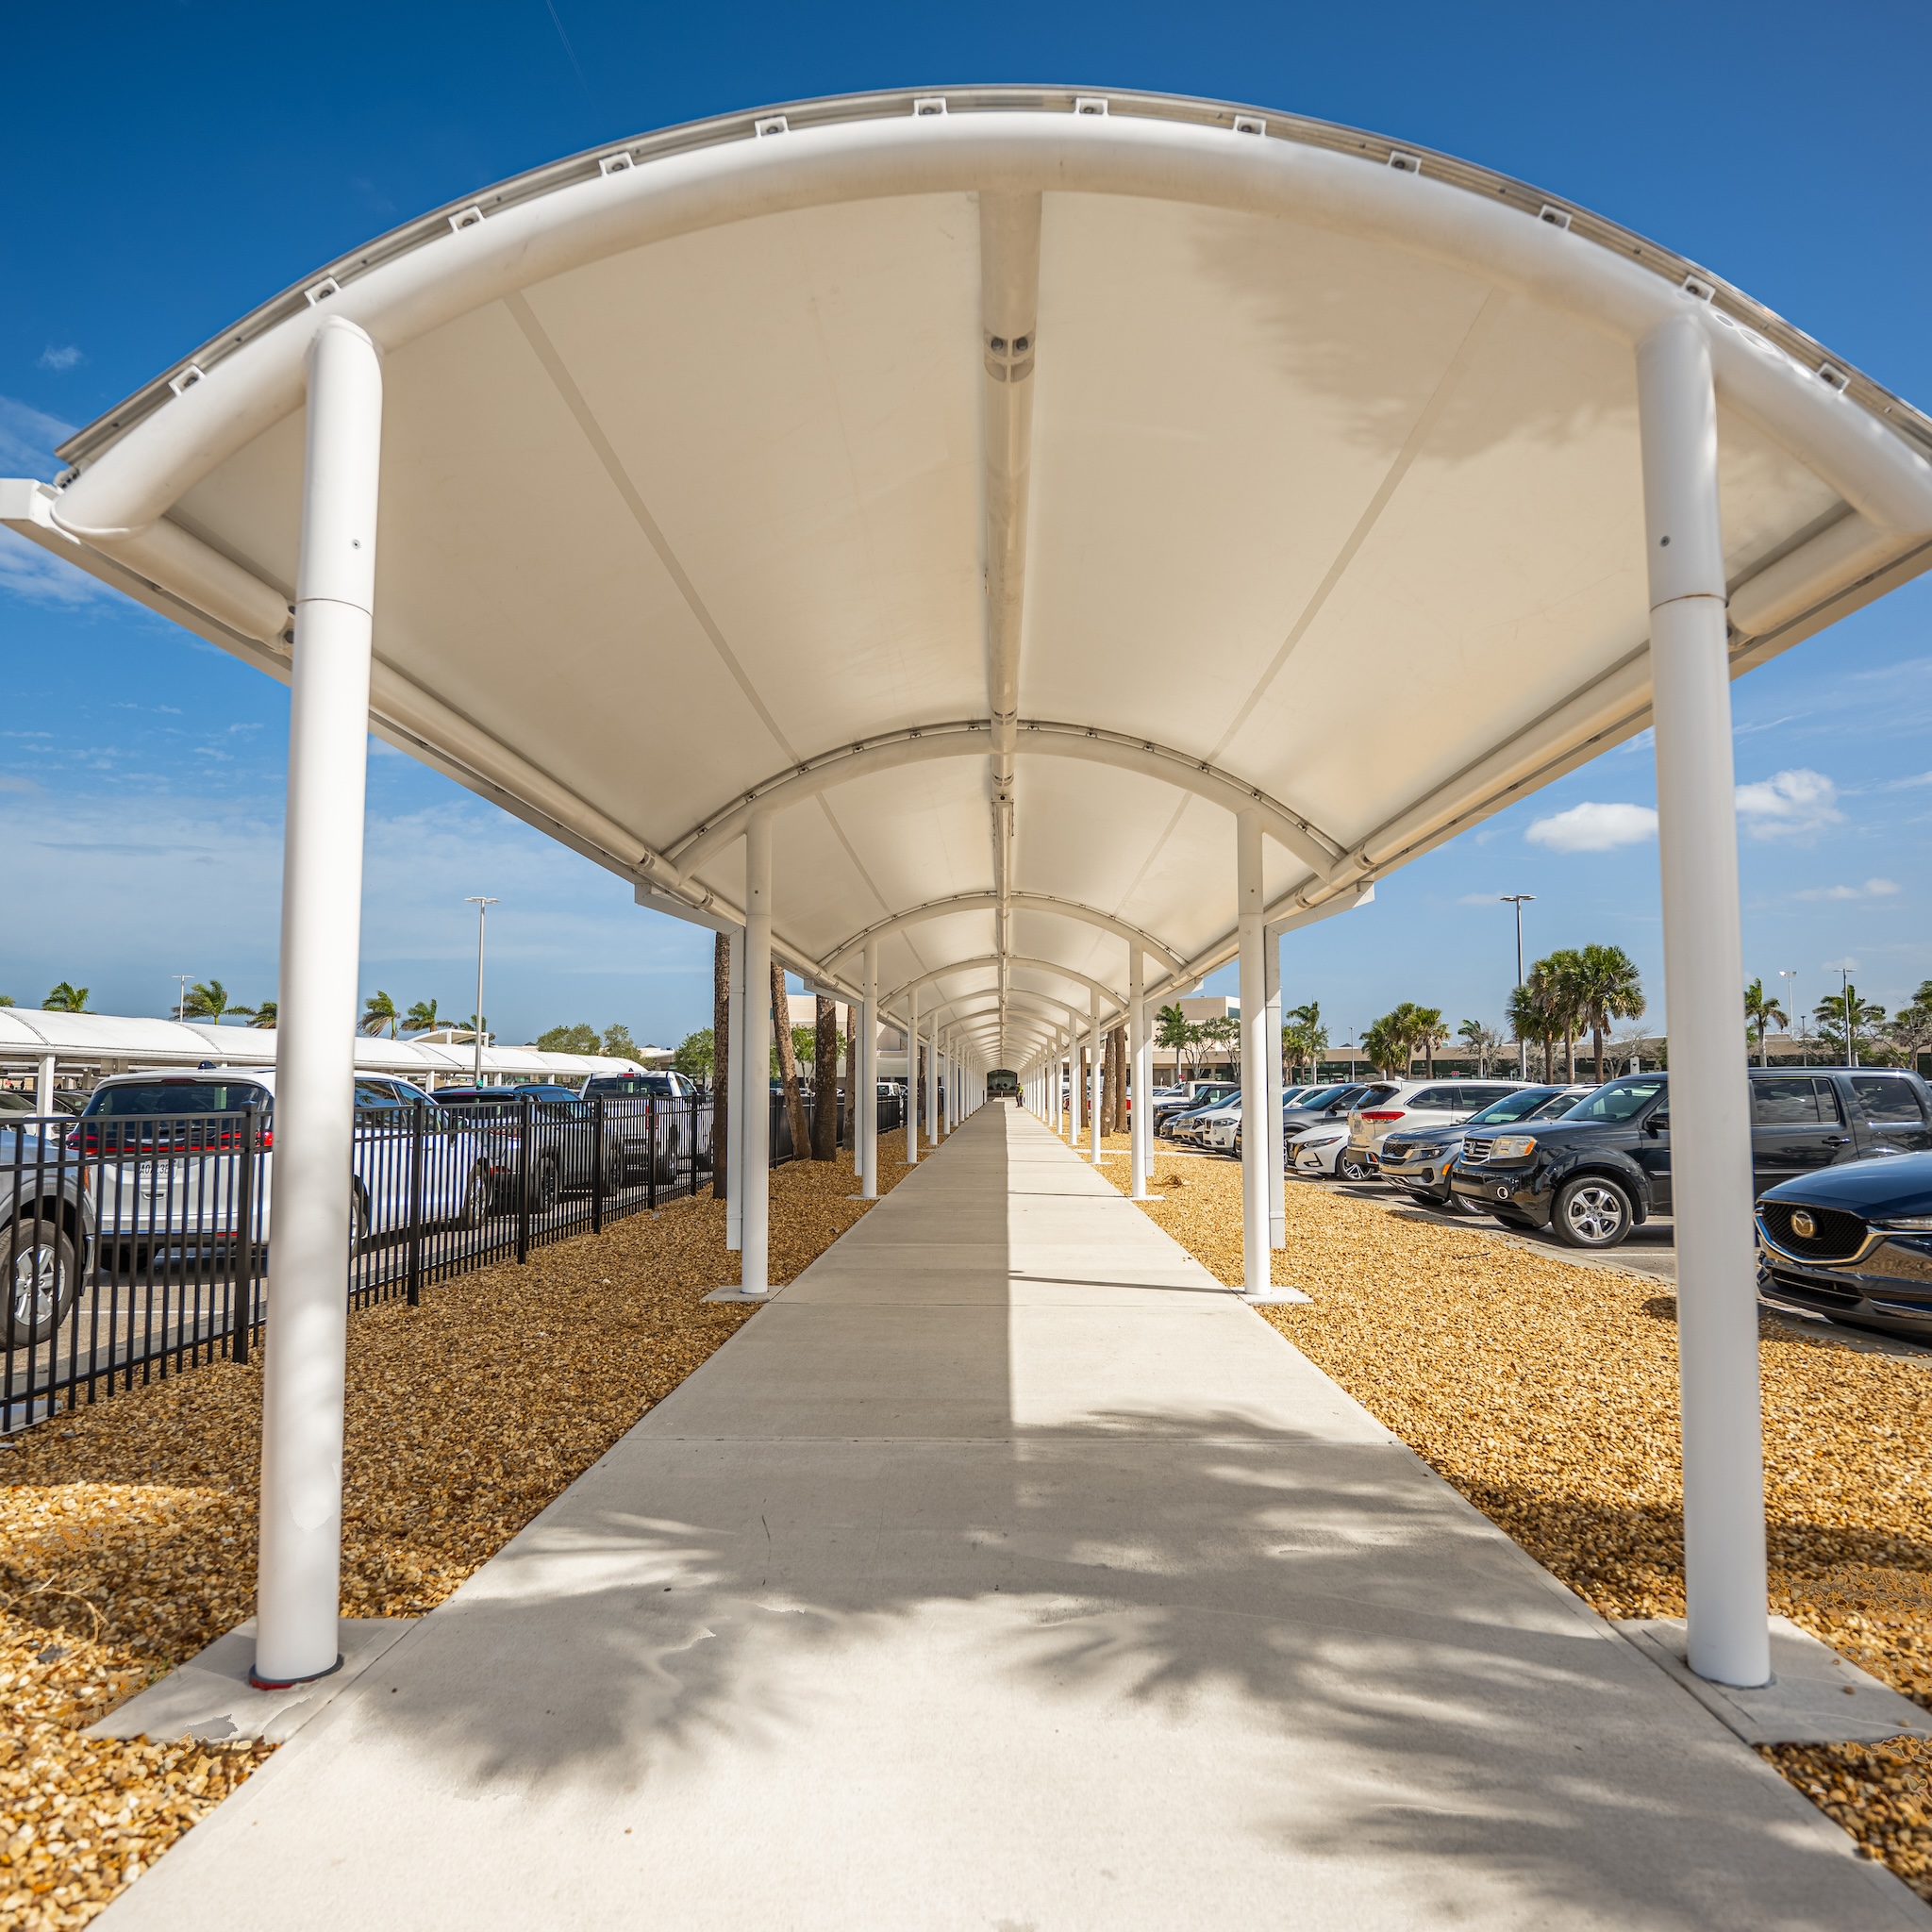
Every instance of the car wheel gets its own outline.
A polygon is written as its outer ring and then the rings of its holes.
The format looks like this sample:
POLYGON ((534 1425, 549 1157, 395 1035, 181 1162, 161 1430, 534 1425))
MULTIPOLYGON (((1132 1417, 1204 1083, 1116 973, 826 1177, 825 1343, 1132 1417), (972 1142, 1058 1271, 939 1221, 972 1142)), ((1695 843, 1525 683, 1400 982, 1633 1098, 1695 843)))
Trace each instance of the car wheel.
POLYGON ((1600 1176, 1583 1176, 1564 1184, 1557 1193, 1550 1225, 1563 1243, 1581 1249, 1608 1249, 1625 1239, 1634 1222, 1630 1200, 1621 1185, 1600 1176))
POLYGON ((457 1224, 462 1228, 473 1231, 484 1227, 490 1213, 493 1192, 487 1164, 479 1161, 473 1169, 466 1184, 457 1224))
POLYGON ((1344 1154, 1338 1158, 1337 1173, 1342 1178, 1352 1182, 1366 1182, 1374 1177, 1374 1172, 1363 1158, 1350 1154, 1344 1154))
POLYGON ((78 1287, 78 1264, 74 1243, 58 1224, 34 1218, 8 1227, 4 1240, 8 1260, 4 1314, 8 1348, 34 1346, 50 1339, 72 1306, 78 1287))
POLYGON ((556 1207, 560 1196, 560 1178, 558 1164, 554 1158, 546 1158, 540 1160, 531 1190, 531 1211, 539 1213, 547 1212, 556 1207))

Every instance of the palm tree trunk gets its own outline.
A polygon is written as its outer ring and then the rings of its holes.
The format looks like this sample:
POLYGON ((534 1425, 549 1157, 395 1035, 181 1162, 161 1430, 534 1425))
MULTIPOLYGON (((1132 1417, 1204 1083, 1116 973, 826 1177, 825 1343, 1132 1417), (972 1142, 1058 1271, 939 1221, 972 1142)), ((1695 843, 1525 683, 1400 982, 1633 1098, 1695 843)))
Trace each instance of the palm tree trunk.
POLYGON ((774 1030, 794 1158, 807 1158, 809 1142, 809 1134, 798 1075, 794 1043, 791 1028, 789 1002, 783 967, 774 958, 771 964, 771 995, 774 1030))
POLYGON ((1592 1024, 1593 1073, 1596 1083, 1600 1085, 1604 1082, 1604 1032, 1601 1024, 1592 1024))
POLYGON ((731 941, 726 932, 714 935, 714 1000, 712 1085, 713 1199, 723 1201, 728 1197, 729 1106, 731 941))
POLYGON ((837 1007, 835 1002, 822 995, 817 1000, 815 1010, 814 1072, 816 1102, 812 1120, 811 1157, 814 1161, 828 1162, 835 1158, 837 1115, 837 1007))
POLYGON ((848 1004, 845 1008, 845 1142, 857 1153, 858 1108, 857 1075, 857 1007, 848 1004))
POLYGON ((1575 1084, 1574 1035, 1572 1029, 1566 1026, 1564 1036, 1566 1065, 1566 1084, 1572 1085, 1575 1084))

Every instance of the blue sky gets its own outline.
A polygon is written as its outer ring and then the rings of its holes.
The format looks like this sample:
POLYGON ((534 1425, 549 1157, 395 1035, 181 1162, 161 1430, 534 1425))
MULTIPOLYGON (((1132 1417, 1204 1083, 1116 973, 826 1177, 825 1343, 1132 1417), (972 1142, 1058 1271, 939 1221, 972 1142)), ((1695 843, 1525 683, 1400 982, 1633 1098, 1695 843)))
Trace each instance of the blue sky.
MULTIPOLYGON (((42 8, 14 16, 0 82, 14 187, 0 214, 0 474, 51 474, 50 444, 269 293, 406 216, 566 151, 716 110, 876 86, 1016 79, 1154 88, 1242 100, 1367 125, 1510 171, 1646 232, 1715 268, 1922 407, 1932 401, 1922 128, 1878 77, 1925 71, 1932 14, 1924 5, 1542 7, 1037 6, 1008 16, 970 9, 625 7, 580 1, 305 9, 153 1, 88 8, 84 33, 42 8)), ((17 545, 0 548, 0 845, 8 863, 0 991, 35 1005, 57 978, 89 985, 100 1011, 166 1011, 177 973, 217 976, 249 1001, 274 991, 286 695, 279 686, 17 545)), ((1861 990, 1893 1007, 1932 973, 1925 859, 1932 806, 1932 591, 1923 579, 1736 686, 1747 974, 1794 969, 1805 1006, 1838 982, 1826 965, 1856 959, 1861 990)), ((634 908, 622 884, 400 756, 378 747, 371 770, 363 984, 470 1011, 475 892, 492 893, 491 1013, 507 1038, 580 1017, 666 1042, 709 1019, 708 936, 634 908)), ((1526 891, 1531 953, 1598 939, 1625 945, 1662 1007, 1652 761, 1646 741, 1614 752, 1384 884, 1374 904, 1287 941, 1283 981, 1348 1031, 1405 997, 1494 1022, 1513 974, 1513 928, 1495 894, 1526 891)), ((1350 731, 1374 743, 1369 707, 1350 731)))

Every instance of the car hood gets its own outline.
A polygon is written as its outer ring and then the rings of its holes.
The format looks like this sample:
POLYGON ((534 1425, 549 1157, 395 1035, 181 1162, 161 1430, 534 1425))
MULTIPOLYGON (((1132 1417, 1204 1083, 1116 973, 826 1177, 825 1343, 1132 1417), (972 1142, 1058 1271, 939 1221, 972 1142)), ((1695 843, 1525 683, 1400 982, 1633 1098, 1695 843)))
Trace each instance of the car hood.
POLYGON ((1433 1128, 1420 1127, 1394 1130, 1386 1137, 1384 1144, 1430 1144, 1461 1140, 1467 1130, 1461 1123, 1433 1128))
POLYGON ((1764 1198, 1844 1209, 1873 1220, 1932 1214, 1932 1154, 1917 1153, 1877 1157, 1849 1163, 1779 1184, 1768 1191, 1764 1198))

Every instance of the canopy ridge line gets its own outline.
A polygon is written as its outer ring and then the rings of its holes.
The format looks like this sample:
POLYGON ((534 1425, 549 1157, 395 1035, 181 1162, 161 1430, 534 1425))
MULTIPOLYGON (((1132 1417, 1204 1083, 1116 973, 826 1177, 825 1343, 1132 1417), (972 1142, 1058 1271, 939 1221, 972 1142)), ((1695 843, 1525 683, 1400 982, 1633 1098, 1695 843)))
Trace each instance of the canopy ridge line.
MULTIPOLYGON (((882 1005, 890 1006, 918 989, 958 973, 983 969, 1002 964, 1049 973, 1074 981, 1124 1008, 1126 1003, 1124 994, 1106 982, 1061 964, 1033 957, 1009 954, 985 954, 934 969, 909 979, 882 997, 882 1005)), ((994 989, 978 989, 989 993, 994 989)))
MULTIPOLYGON (((1006 898, 1008 910, 1057 915, 1104 930, 1155 958, 1172 973, 1183 971, 1185 957, 1143 928, 1083 903, 1044 892, 1013 891, 1006 898)), ((863 945, 867 940, 926 920, 959 913, 993 909, 995 894, 972 891, 932 900, 892 915, 849 937, 822 956, 822 970, 830 972, 838 961, 863 945)))
MULTIPOLYGON (((1244 777, 1192 755, 1133 734, 1063 721, 1020 720, 1015 747, 1020 755, 1066 757, 1133 772, 1189 791, 1233 812, 1257 806, 1267 835, 1299 858, 1323 881, 1352 874, 1353 863, 1342 843, 1244 777)), ((983 754, 992 720, 974 719, 908 727, 830 750, 755 786, 665 846, 664 858, 681 882, 688 881, 699 867, 740 837, 753 809, 781 810, 837 785, 931 759, 983 754)))

